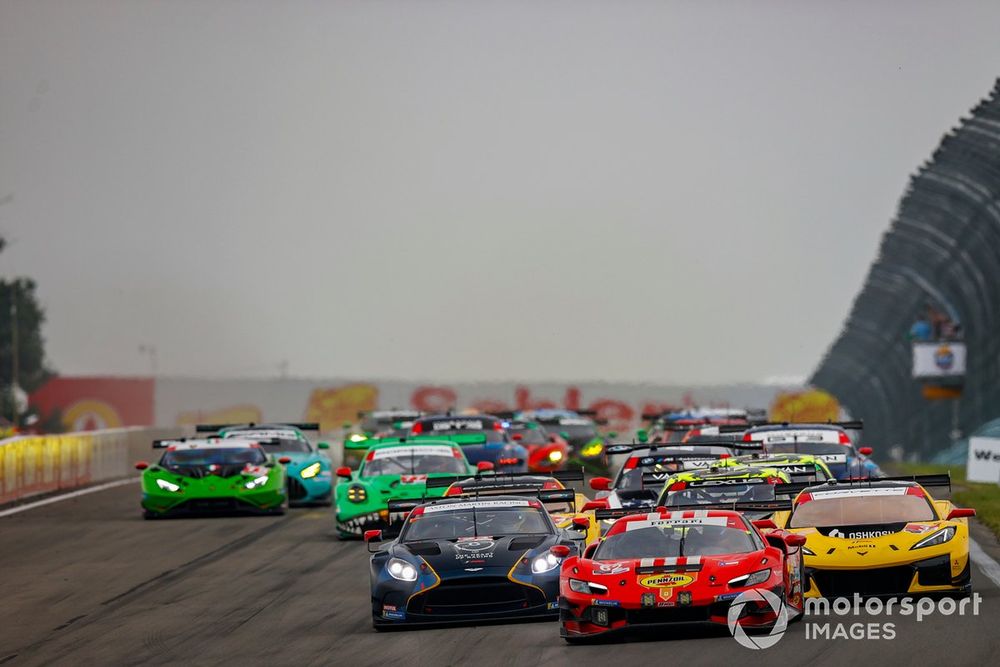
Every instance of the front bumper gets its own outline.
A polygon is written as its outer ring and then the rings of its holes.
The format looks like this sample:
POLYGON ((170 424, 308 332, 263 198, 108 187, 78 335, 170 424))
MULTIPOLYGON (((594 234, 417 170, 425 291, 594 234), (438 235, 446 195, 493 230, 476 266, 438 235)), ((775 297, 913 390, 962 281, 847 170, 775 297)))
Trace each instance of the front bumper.
POLYGON ((269 490, 235 495, 195 496, 165 495, 144 493, 141 502, 142 508, 152 514, 163 516, 176 516, 209 515, 243 513, 270 513, 281 508, 285 500, 285 494, 283 490, 269 490))
POLYGON ((881 596, 934 593, 964 593, 970 590, 971 575, 968 554, 958 555, 945 553, 909 563, 886 567, 868 568, 827 568, 806 565, 804 572, 806 582, 805 597, 834 597, 851 596, 856 593, 862 596, 876 597, 881 596))
POLYGON ((343 536, 362 537, 365 531, 372 530, 382 530, 384 539, 389 539, 398 536, 402 528, 407 512, 401 512, 391 513, 384 509, 356 514, 336 513, 336 529, 343 536))
POLYGON ((332 485, 328 475, 326 479, 319 476, 306 479, 301 478, 297 473, 290 473, 288 477, 288 493, 290 505, 330 504, 332 496, 332 485))

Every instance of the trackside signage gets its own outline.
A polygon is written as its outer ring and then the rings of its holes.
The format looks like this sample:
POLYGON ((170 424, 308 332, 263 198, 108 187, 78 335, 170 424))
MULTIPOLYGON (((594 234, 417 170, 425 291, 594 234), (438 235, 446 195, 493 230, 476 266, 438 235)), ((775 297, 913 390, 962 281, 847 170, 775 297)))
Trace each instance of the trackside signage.
POLYGON ((967 466, 967 481, 981 482, 1000 483, 1000 438, 982 437, 974 437, 969 439, 967 466))

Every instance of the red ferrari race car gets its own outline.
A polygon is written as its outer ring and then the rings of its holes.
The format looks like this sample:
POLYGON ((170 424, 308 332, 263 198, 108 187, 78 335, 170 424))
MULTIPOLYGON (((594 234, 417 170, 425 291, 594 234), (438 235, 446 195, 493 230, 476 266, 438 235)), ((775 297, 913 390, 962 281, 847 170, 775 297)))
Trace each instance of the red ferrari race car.
POLYGON ((707 623, 727 626, 731 603, 747 591, 756 591, 738 601, 744 602, 736 622, 746 628, 767 628, 800 616, 803 611, 803 537, 783 530, 774 530, 772 521, 759 522, 768 529, 765 534, 739 512, 774 508, 775 502, 729 504, 730 510, 659 510, 651 513, 627 514, 628 510, 597 510, 598 518, 619 517, 602 541, 588 546, 583 556, 566 559, 560 576, 560 604, 561 636, 572 644, 629 630, 681 623, 707 623))
POLYGON ((518 420, 510 420, 507 427, 513 440, 524 446, 528 451, 528 469, 533 472, 550 472, 561 469, 565 466, 568 460, 569 450, 568 443, 559 435, 555 433, 550 433, 542 426, 534 422, 518 420))

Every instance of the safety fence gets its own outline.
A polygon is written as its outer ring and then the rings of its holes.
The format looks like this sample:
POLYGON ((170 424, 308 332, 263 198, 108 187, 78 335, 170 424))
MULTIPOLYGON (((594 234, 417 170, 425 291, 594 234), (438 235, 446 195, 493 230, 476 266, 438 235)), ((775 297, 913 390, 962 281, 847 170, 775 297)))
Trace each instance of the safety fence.
POLYGON ((39 494, 80 487, 89 484, 123 477, 133 472, 133 462, 149 458, 152 439, 174 437, 180 434, 179 429, 145 428, 122 428, 99 431, 49 435, 36 435, 20 436, 0 441, 0 504, 39 494))
POLYGON ((1000 80, 991 92, 954 131, 947 134, 933 155, 913 177, 842 331, 812 375, 811 383, 834 394, 852 415, 866 420, 866 444, 901 447, 909 457, 927 458, 947 447, 959 433, 968 434, 1000 414, 1000 80), (927 400, 912 375, 911 346, 907 333, 929 303, 961 324, 967 351, 967 366, 961 398, 948 400, 927 400))

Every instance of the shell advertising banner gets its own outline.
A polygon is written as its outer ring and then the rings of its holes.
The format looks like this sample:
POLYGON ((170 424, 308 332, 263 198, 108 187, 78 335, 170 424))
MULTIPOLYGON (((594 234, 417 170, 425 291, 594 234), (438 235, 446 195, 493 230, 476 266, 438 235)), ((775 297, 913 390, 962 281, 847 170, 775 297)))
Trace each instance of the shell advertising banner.
POLYGON ((123 426, 188 426, 199 423, 229 423, 279 421, 319 421, 323 431, 333 431, 357 420, 358 413, 379 408, 412 408, 427 412, 439 412, 451 409, 496 410, 560 408, 593 410, 608 423, 607 429, 624 432, 639 425, 642 414, 697 406, 762 408, 771 406, 777 395, 781 402, 774 406, 784 414, 836 415, 836 400, 820 392, 802 392, 802 388, 751 384, 704 386, 674 386, 631 383, 431 383, 388 381, 290 379, 100 378, 86 377, 56 377, 30 396, 30 402, 45 416, 59 409, 66 428, 74 431, 123 426))

